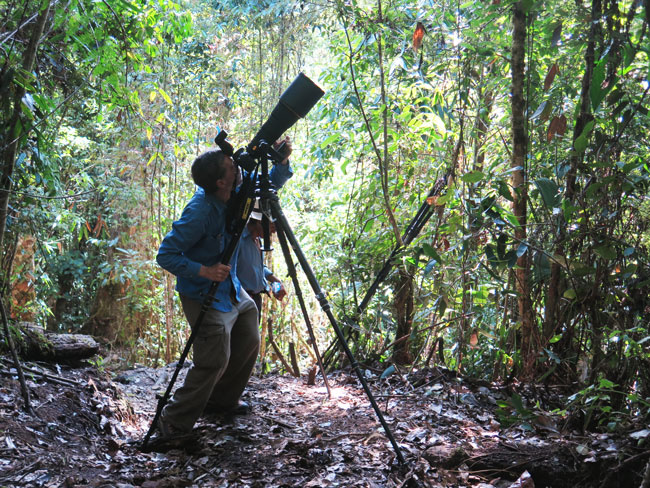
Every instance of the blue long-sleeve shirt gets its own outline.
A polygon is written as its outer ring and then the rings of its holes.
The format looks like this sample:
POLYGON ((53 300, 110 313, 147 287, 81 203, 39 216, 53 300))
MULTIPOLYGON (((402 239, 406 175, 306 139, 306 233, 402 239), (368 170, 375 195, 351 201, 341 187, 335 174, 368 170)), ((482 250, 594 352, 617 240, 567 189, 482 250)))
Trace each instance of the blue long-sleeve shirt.
POLYGON ((273 166, 269 173, 269 178, 270 182, 274 185, 276 189, 282 188, 287 181, 294 175, 289 162, 288 161, 286 165, 278 164, 273 165, 273 166))
MULTIPOLYGON (((243 288, 254 293, 258 293, 266 290, 268 286, 267 279, 272 273, 268 268, 264 266, 261 252, 255 240, 246 228, 242 234, 239 250, 238 259, 238 277, 243 288)), ((289 164, 284 165, 278 164, 273 166, 268 177, 270 181, 278 190, 293 176, 293 172, 289 164)))
MULTIPOLYGON (((181 294, 195 300, 202 301, 208 292, 212 282, 198 275, 201 265, 210 266, 218 263, 231 238, 226 231, 226 205, 211 194, 207 194, 199 187, 184 209, 180 218, 173 223, 172 229, 163 239, 158 252, 157 261, 160 266, 177 276, 176 290, 181 294)), ((237 248, 231 259, 230 277, 219 284, 212 306, 218 310, 226 312, 232 309, 230 297, 234 287, 234 297, 238 300, 241 287, 237 274, 237 261, 239 248, 237 248)))
POLYGON ((259 293, 267 290, 267 279, 272 273, 263 263, 262 253, 256 241, 252 236, 247 227, 242 234, 238 257, 238 277, 242 286, 246 291, 254 293, 259 293))

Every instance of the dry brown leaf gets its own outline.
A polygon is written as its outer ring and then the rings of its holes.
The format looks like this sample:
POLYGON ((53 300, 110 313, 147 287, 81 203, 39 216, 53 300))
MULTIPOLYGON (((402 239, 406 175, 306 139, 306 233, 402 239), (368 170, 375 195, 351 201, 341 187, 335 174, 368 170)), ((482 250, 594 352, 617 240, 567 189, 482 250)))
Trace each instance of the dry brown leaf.
POLYGON ((416 52, 419 50, 422 44, 423 38, 426 31, 422 23, 418 22, 412 38, 413 48, 416 52))
POLYGON ((547 91, 550 87, 555 77, 559 72, 559 68, 557 64, 558 63, 554 63, 549 70, 546 76, 544 83, 544 91, 547 91))
POLYGON ((474 348, 477 346, 478 342, 478 335, 476 332, 472 332, 470 339, 470 345, 473 349, 474 348))
POLYGON ((555 136, 563 137, 566 131, 567 125, 567 118, 563 115, 553 117, 550 123, 547 135, 547 142, 551 142, 555 136))

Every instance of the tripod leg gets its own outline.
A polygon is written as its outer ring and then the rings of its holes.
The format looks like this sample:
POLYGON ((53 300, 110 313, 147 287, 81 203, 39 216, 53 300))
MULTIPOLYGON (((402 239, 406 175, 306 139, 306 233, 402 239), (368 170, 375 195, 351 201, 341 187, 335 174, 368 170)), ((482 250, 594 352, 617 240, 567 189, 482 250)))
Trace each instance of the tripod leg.
MULTIPOLYGON (((191 348, 204 317, 208 307, 211 303, 206 300, 202 307, 200 314, 183 350, 177 364, 171 379, 163 396, 159 397, 158 400, 155 414, 149 429, 144 438, 142 445, 142 450, 146 452, 148 448, 149 441, 156 428, 163 409, 168 402, 174 385, 179 374, 183 367, 186 358, 191 348)), ((214 294, 213 287, 216 291, 216 285, 213 285, 208 296, 212 297, 214 294)))
POLYGON ((371 392, 362 372, 347 344, 344 336, 331 310, 331 308, 317 280, 313 271, 301 249, 295 236, 292 231, 275 195, 269 199, 272 214, 276 221, 276 226, 284 233, 294 252, 311 286, 322 309, 327 316, 357 376, 387 436, 393 447, 400 465, 405 465, 406 463, 397 443, 374 397, 371 392))
POLYGON ((287 268, 292 280, 309 335, 328 394, 328 399, 331 399, 332 396, 325 369, 323 365, 321 357, 311 323, 309 317, 297 276, 296 269, 292 258, 290 252, 283 227, 278 225, 277 232, 278 239, 280 243, 287 268))

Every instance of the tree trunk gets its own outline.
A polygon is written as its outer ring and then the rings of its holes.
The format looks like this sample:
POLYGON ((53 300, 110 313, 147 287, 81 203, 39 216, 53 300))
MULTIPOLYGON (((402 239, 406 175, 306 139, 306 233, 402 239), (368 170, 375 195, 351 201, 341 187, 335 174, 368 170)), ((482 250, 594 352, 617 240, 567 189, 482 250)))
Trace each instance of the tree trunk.
POLYGON ((11 302, 10 315, 12 319, 16 319, 22 321, 35 321, 35 316, 33 303, 36 298, 36 292, 34 286, 36 281, 35 274, 35 263, 34 258, 36 241, 34 237, 29 235, 19 237, 14 255, 13 266, 7 276, 15 274, 16 278, 11 285, 11 302))
MULTIPOLYGON (((590 88, 592 83, 595 55, 595 47, 601 8, 601 0, 592 0, 591 24, 588 42, 585 53, 585 70, 582 82, 580 105, 580 111, 574 127, 573 136, 573 142, 581 135, 584 128, 588 122, 593 117, 590 112, 590 88)), ((551 265, 551 274, 546 297, 544 327, 544 340, 550 339, 561 326, 560 320, 560 297, 564 294, 565 288, 562 278, 562 268, 558 262, 553 261, 551 265)), ((567 176, 564 199, 573 203, 576 191, 577 169, 583 156, 576 154, 571 157, 569 170, 567 176)), ((558 219, 558 235, 554 252, 557 256, 566 256, 566 223, 561 213, 558 219)))
MULTIPOLYGON (((21 122, 22 100, 26 92, 25 86, 17 85, 14 99, 13 114, 5 130, 5 137, 2 145, 4 149, 2 156, 2 172, 0 176, 0 249, 2 249, 6 227, 6 221, 8 214, 8 208, 9 198, 12 186, 12 177, 15 165, 15 161, 19 140, 24 137, 24 128, 21 122)), ((24 54, 22 69, 24 73, 30 73, 34 65, 36 54, 50 9, 49 1, 41 11, 35 23, 29 43, 24 54)))
MULTIPOLYGON (((512 70, 512 160, 511 165, 513 169, 512 180, 513 212, 519 224, 515 229, 516 246, 527 240, 527 170, 526 166, 527 140, 525 112, 526 108, 526 101, 524 97, 525 71, 525 56, 526 26, 527 16, 521 1, 514 5, 513 17, 512 70)), ((530 252, 526 251, 517 260, 517 267, 515 271, 516 287, 518 294, 518 311, 521 324, 521 352, 524 370, 524 376, 529 376, 532 372, 536 355, 537 331, 532 306, 530 284, 530 252)))
POLYGON ((409 270, 400 266, 399 273, 399 277, 394 302, 397 321, 396 339, 396 343, 393 350, 393 359, 396 364, 409 364, 413 361, 410 351, 410 343, 409 339, 412 328, 414 306, 413 293, 414 295, 413 277, 409 270))

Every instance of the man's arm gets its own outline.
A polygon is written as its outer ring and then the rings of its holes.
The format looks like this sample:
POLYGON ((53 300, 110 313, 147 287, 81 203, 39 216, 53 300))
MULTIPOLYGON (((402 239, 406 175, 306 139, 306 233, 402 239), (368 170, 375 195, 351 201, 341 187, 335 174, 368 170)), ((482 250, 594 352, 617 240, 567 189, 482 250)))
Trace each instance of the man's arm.
MULTIPOLYGON (((220 263, 208 266, 193 260, 187 256, 187 251, 199 242, 206 234, 205 217, 197 206, 191 202, 184 210, 180 219, 173 224, 172 229, 165 237, 161 244, 156 258, 159 265, 176 276, 187 278, 203 277, 212 281, 225 281, 230 271, 231 266, 220 263)), ((216 249, 220 253, 222 249, 216 249)))
POLYGON ((265 265, 264 270, 266 280, 271 284, 271 290, 273 295, 276 299, 281 300, 288 294, 284 287, 281 281, 276 277, 273 274, 265 265), (277 285, 273 285, 277 283, 277 285))
POLYGON ((204 232, 204 226, 200 219, 192 218, 187 206, 180 219, 173 224, 172 229, 165 237, 161 243, 156 259, 159 265, 166 270, 175 275, 180 277, 191 278, 198 276, 202 265, 188 258, 185 253, 199 241, 204 232))
MULTIPOLYGON (((269 175, 270 182, 278 189, 282 188, 287 181, 294 175, 290 164, 289 157, 292 152, 292 145, 288 136, 284 139, 285 145, 285 152, 286 156, 283 161, 276 165, 273 165, 269 175)), ((281 141, 280 140, 273 145, 277 147, 281 141)))

